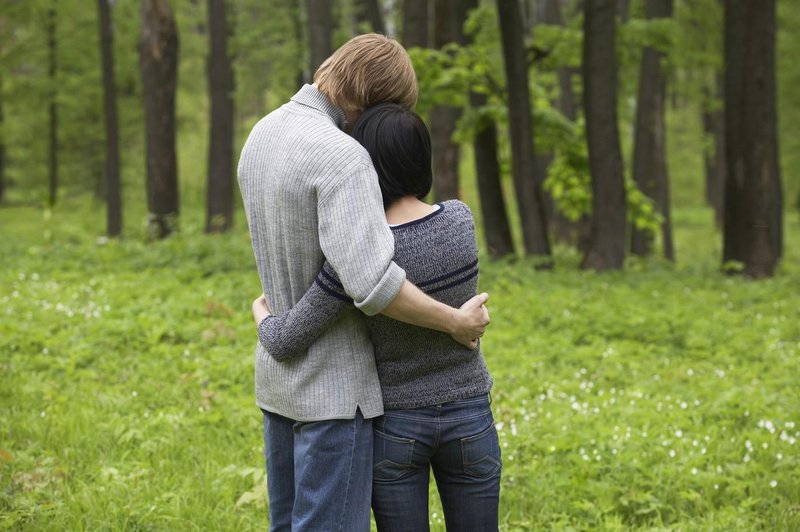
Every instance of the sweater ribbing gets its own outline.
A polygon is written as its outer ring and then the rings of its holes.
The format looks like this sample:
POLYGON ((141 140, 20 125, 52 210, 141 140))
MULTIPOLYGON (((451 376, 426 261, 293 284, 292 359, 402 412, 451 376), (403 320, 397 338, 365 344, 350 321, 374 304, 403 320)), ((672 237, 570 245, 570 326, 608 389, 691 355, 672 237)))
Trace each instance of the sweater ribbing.
POLYGON ((344 112, 331 104, 314 86, 306 85, 287 103, 258 122, 249 135, 239 160, 238 175, 261 285, 274 311, 281 312, 292 308, 315 278, 325 258, 335 265, 346 292, 362 312, 352 308, 310 345, 304 355, 286 363, 279 363, 257 344, 255 356, 256 403, 260 408, 300 421, 352 418, 359 407, 366 419, 382 414, 382 404, 372 348, 362 313, 377 314, 397 295, 406 275, 392 260, 394 248, 391 232, 386 228, 380 191, 370 159, 363 147, 339 129, 344 124, 344 112))
MULTIPOLYGON (((447 334, 406 324, 381 315, 366 318, 374 348, 385 409, 413 408, 469 398, 486 393, 491 389, 492 381, 479 348, 470 350, 457 343, 447 334)), ((392 228, 395 239, 395 262, 406 270, 408 279, 433 298, 455 307, 459 306, 476 294, 478 279, 478 263, 473 220, 468 206, 456 200, 441 204, 441 209, 421 219, 392 228)), ((291 362, 319 334, 336 321, 340 313, 353 308, 331 264, 325 263, 309 290, 289 312, 266 318, 259 326, 259 337, 272 356, 283 363, 291 362)))

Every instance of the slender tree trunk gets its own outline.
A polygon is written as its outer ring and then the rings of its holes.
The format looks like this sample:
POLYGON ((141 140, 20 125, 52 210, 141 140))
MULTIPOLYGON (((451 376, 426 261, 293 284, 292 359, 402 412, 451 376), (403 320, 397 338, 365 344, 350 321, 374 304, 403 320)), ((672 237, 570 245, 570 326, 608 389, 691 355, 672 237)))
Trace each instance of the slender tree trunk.
POLYGON ((117 112, 113 52, 113 28, 109 0, 97 0, 99 16, 99 29, 104 99, 104 111, 106 138, 105 172, 107 212, 107 234, 111 237, 119 236, 122 228, 122 214, 120 176, 119 133, 117 112))
MULTIPOLYGON (((633 162, 633 177, 639 188, 648 198, 652 199, 663 217, 662 232, 663 250, 665 258, 675 261, 672 237, 669 204, 668 176, 666 160, 666 135, 664 119, 665 113, 666 81, 661 65, 664 54, 651 47, 645 47, 642 54, 636 116, 633 162)), ((642 257, 652 254, 654 240, 653 235, 647 231, 632 227, 631 232, 631 252, 642 257)), ((648 20, 672 17, 672 0, 645 0, 645 15, 648 20)))
MULTIPOLYGON (((459 184, 459 172, 460 146, 452 140, 457 121, 461 115, 461 108, 449 105, 438 105, 430 111, 429 117, 431 130, 433 158, 434 194, 435 201, 443 201, 460 197, 459 184)), ((458 17, 458 13, 465 14, 464 10, 457 10, 457 0, 434 0, 434 46, 440 49, 448 44, 459 41, 460 29, 464 22, 463 18, 458 17)))
MULTIPOLYGON (((713 151, 705 153, 706 184, 705 189, 706 202, 714 211, 716 226, 722 228, 725 168, 725 141, 724 114, 721 107, 717 106, 714 108, 707 108, 703 113, 703 122, 704 132, 707 137, 713 139, 713 151)), ((721 76, 715 76, 715 99, 719 102, 723 101, 721 76)), ((712 97, 707 95, 709 101, 712 97)))
POLYGON ((317 69, 332 53, 333 24, 332 9, 332 3, 327 0, 306 0, 306 13, 308 25, 308 30, 310 54, 310 70, 312 78, 317 69))
POLYGON ((56 4, 54 0, 48 11, 48 21, 47 25, 49 68, 48 66, 49 92, 49 171, 48 204, 52 207, 57 202, 58 180, 58 152, 57 133, 58 129, 57 86, 56 76, 57 72, 57 42, 56 37, 57 23, 56 4))
POLYGON ((626 211, 625 189, 617 117, 617 63, 615 53, 615 0, 585 0, 583 61, 584 101, 589 159, 592 187, 592 217, 589 247, 582 261, 582 268, 600 271, 622 268, 625 253, 626 211))
POLYGON ((418 47, 428 47, 430 42, 429 37, 429 7, 428 0, 404 0, 403 5, 403 16, 402 39, 403 44, 405 48, 418 47))
MULTIPOLYGON (((6 146, 5 143, 4 118, 4 102, 5 100, 3 71, 0 71, 0 204, 4 203, 6 190, 5 173, 6 168, 5 153, 6 146)), ((4 53, 3 46, 6 40, 5 27, 5 18, 0 15, 0 58, 4 53)))
POLYGON ((5 197, 5 145, 3 129, 4 131, 4 118, 3 105, 4 101, 3 86, 3 79, 1 71, 0 74, 0 204, 4 203, 5 197))
MULTIPOLYGON (((298 49, 302 50, 305 39, 303 32, 302 9, 295 0, 284 0, 285 4, 291 15, 291 20, 293 32, 298 49)), ((299 89, 304 83, 311 83, 314 72, 306 69, 311 65, 309 63, 298 61, 296 67, 296 84, 299 89)))
POLYGON ((148 208, 150 215, 148 231, 150 238, 164 238, 177 228, 179 205, 175 135, 175 99, 177 80, 178 36, 175 22, 167 0, 142 0, 142 22, 140 38, 140 66, 144 104, 146 135, 147 181, 148 208))
POLYGON ((497 5, 508 90, 509 108, 509 116, 513 117, 509 124, 514 182, 526 254, 545 257, 549 263, 551 253, 546 221, 542 190, 543 176, 539 176, 536 161, 528 76, 528 68, 522 34, 522 19, 517 1, 497 0, 497 5))
MULTIPOLYGON (((473 148, 476 174, 480 205, 487 248, 491 257, 498 258, 515 253, 501 183, 501 175, 498 160, 497 129, 495 121, 489 115, 483 115, 482 120, 477 125, 473 143, 473 148)), ((487 98, 484 94, 470 92, 469 97, 471 106, 475 109, 479 109, 487 105, 487 98)), ((477 7, 479 0, 464 0, 463 5, 465 13, 477 7)))
POLYGON ((384 23, 383 16, 379 0, 355 0, 354 5, 356 13, 356 20, 359 26, 366 22, 374 33, 386 34, 386 27, 384 23))
MULTIPOLYGON (((574 222, 566 217, 557 207, 554 200, 546 190, 544 193, 547 216, 548 228, 556 241, 576 246, 582 252, 586 250, 586 243, 588 242, 589 220, 588 216, 582 216, 579 220, 574 222)), ((569 67, 560 67, 557 72, 559 84, 559 95, 554 105, 565 117, 574 122, 577 118, 577 110, 574 92, 572 86, 572 79, 577 69, 569 67)), ((541 23, 551 25, 564 26, 564 20, 562 14, 562 0, 545 0, 541 6, 541 23)), ((542 175, 546 178, 549 165, 552 160, 552 155, 542 158, 542 175)))
POLYGON ((226 11, 226 0, 208 0, 208 22, 210 42, 210 51, 207 68, 210 103, 210 133, 208 173, 206 233, 223 232, 230 228, 233 220, 233 167, 234 102, 233 95, 235 88, 234 73, 227 45, 230 33, 226 11))
POLYGON ((771 277, 782 253, 782 203, 777 144, 775 57, 775 0, 728 0, 725 4, 725 98, 726 164, 723 262, 736 261, 743 264, 743 273, 754 278, 771 277))
POLYGON ((623 23, 627 22, 629 17, 629 4, 630 4, 629 0, 617 0, 617 14, 620 19, 623 23))

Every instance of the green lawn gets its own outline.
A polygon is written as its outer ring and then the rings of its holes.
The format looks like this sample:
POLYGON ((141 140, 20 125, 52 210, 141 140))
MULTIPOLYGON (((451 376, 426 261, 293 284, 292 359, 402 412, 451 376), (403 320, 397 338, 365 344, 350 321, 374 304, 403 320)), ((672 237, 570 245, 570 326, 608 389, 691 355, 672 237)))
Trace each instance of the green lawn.
MULTIPOLYGON (((501 509, 502 530, 557 529, 800 530, 800 454, 800 397, 796 386, 800 345, 800 232, 796 215, 787 216, 787 255, 776 279, 754 282, 719 274, 719 241, 705 208, 694 207, 675 212, 678 266, 658 261, 629 261, 625 272, 599 275, 577 271, 578 255, 559 248, 556 272, 535 272, 528 261, 481 263, 481 287, 491 293, 492 324, 483 349, 496 383, 492 395, 504 458, 501 509)), ((119 242, 102 240, 103 208, 73 197, 48 214, 30 207, 8 207, 0 210, 0 527, 30 530, 253 530, 267 527, 259 411, 253 406, 252 357, 255 335, 248 308, 259 287, 242 218, 229 236, 201 236, 201 210, 187 210, 182 234, 163 242, 144 244, 137 214, 129 214, 127 238, 119 242)), ((441 510, 432 496, 431 519, 434 530, 444 530, 441 510)))

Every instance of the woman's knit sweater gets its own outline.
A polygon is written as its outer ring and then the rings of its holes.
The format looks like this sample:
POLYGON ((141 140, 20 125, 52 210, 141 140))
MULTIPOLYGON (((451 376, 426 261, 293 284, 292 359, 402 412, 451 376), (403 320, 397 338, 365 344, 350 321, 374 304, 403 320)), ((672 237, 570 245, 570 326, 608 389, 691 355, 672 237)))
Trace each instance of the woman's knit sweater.
MULTIPOLYGON (((489 392, 492 382, 479 347, 473 350, 458 344, 448 334, 403 323, 381 315, 365 317, 374 349, 385 409, 413 408, 468 398, 489 392)), ((395 240, 395 263, 406 271, 407 279, 433 298, 454 307, 459 307, 476 294, 478 278, 478 261, 473 218, 468 206, 456 199, 439 204, 439 209, 420 219, 392 227, 395 240)), ((287 360, 304 352, 324 330, 336 321, 342 311, 352 306, 352 301, 345 292, 334 271, 326 261, 310 289, 291 310, 280 315, 266 317, 259 326, 259 339, 270 355, 279 361, 287 360)))

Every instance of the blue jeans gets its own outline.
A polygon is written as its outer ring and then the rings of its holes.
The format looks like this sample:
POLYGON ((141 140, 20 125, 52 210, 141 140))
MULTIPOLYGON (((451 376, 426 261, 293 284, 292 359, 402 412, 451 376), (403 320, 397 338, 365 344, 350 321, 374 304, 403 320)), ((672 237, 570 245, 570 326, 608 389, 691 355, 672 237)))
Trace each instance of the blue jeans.
POLYGON ((474 398, 437 405, 405 410, 387 410, 385 415, 374 420, 373 471, 373 510, 378 528, 381 532, 394 531, 429 531, 428 492, 430 473, 432 468, 442 503, 447 531, 497 531, 501 468, 501 454, 488 396, 474 398))
POLYGON ((270 531, 370 531, 370 502, 372 475, 372 419, 366 421, 358 410, 354 419, 302 422, 264 411, 264 433, 269 503, 270 531))

